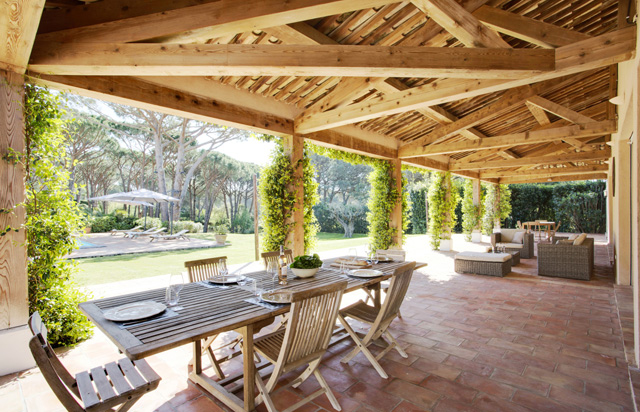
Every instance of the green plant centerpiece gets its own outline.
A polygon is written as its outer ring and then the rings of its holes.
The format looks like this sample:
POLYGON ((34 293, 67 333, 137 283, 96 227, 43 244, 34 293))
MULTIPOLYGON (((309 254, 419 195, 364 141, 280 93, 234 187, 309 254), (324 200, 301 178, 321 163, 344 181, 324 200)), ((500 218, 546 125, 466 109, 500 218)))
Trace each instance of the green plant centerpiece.
POLYGON ((322 265, 323 261, 319 257, 317 253, 312 255, 303 255, 295 257, 293 262, 290 267, 294 275, 302 278, 306 278, 314 276, 322 265))

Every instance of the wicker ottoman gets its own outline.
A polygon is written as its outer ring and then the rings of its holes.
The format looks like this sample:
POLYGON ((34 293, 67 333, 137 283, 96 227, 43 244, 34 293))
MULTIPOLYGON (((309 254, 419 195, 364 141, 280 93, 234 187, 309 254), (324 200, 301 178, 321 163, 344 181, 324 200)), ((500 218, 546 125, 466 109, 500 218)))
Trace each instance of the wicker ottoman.
POLYGON ((520 264, 520 251, 513 251, 507 250, 506 254, 507 253, 508 253, 512 255, 512 266, 515 266, 520 264))
POLYGON ((459 273, 472 273, 484 275, 503 277, 511 272, 512 262, 512 255, 509 253, 494 253, 472 252, 461 252, 456 255, 454 260, 455 264, 455 271, 459 273))

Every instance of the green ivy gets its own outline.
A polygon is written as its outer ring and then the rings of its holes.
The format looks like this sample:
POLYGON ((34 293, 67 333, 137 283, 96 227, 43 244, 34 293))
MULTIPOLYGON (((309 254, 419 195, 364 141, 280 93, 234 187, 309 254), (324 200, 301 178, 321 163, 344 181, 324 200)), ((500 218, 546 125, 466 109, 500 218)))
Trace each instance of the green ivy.
POLYGON ((507 218, 511 213, 511 192, 508 186, 503 184, 499 185, 489 184, 486 187, 486 193, 484 201, 484 213, 482 221, 483 233, 486 235, 491 235, 496 221, 501 221, 507 218))
POLYGON ((51 94, 45 89, 26 83, 24 104, 26 147, 26 199, 24 205, 26 212, 25 228, 27 241, 29 304, 30 314, 38 310, 49 331, 48 339, 54 345, 69 345, 90 337, 92 333, 92 325, 77 307, 79 303, 88 299, 86 295, 76 290, 69 277, 75 269, 75 262, 64 258, 77 247, 73 234, 82 231, 85 225, 82 213, 73 199, 68 186, 69 176, 62 163, 65 156, 66 137, 64 132, 65 124, 58 97, 51 94))
POLYGON ((430 244, 434 250, 439 250, 441 239, 451 239, 451 230, 456 224, 456 219, 455 210, 460 199, 458 191, 454 189, 450 173, 436 172, 432 174, 428 192, 429 222, 428 227, 430 235, 430 244))
POLYGON ((473 201, 473 181, 470 179, 465 179, 464 186, 464 191, 462 203, 463 223, 462 221, 463 232, 467 241, 471 241, 473 231, 481 228, 482 216, 483 213, 482 208, 483 203, 482 194, 482 189, 480 195, 481 197, 479 205, 475 205, 473 201))
MULTIPOLYGON (((262 212, 261 217, 264 231, 263 250, 268 251, 278 250, 280 246, 285 244, 286 237, 293 229, 294 222, 290 222, 294 212, 296 199, 295 193, 287 188, 301 184, 294 177, 294 169, 289 158, 285 153, 281 139, 268 139, 274 142, 276 146, 271 156, 271 164, 263 169, 259 185, 259 189, 262 212)), ((318 224, 313 212, 313 206, 318 203, 317 184, 313 179, 314 173, 313 166, 308 158, 309 150, 306 144, 302 161, 304 197, 303 201, 304 207, 304 243, 305 253, 313 249, 317 240, 318 224)))

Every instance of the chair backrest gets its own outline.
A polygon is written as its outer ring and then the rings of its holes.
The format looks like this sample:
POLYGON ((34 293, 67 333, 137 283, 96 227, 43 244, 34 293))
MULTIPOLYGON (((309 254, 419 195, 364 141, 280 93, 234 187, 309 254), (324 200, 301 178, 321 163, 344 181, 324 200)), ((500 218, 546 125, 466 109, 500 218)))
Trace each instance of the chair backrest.
POLYGON ((38 313, 36 312, 29 318, 29 326, 33 334, 29 342, 29 346, 33 356, 43 376, 59 400, 68 411, 85 411, 77 399, 80 397, 78 390, 76 381, 62 364, 47 340, 47 330, 38 313))
POLYGON ((286 331, 273 375, 277 375, 295 368, 303 364, 307 364, 322 357, 328 347, 336 321, 342 295, 347 285, 347 280, 312 289, 294 292, 291 297, 292 302, 286 331))
POLYGON ((414 262, 410 262, 397 268, 394 272, 387 290, 386 297, 383 303, 374 325, 372 326, 372 330, 375 329, 385 322, 396 317, 399 311, 408 289, 416 263, 414 262))
POLYGON ((188 229, 184 229, 174 234, 174 236, 178 236, 183 235, 189 232, 189 230, 188 229))
POLYGON ((405 261, 406 257, 406 251, 397 249, 389 249, 385 250, 381 249, 377 249, 377 254, 380 256, 385 256, 390 257, 397 261, 405 261))
MULTIPOLYGON (((274 262, 279 263, 279 258, 280 252, 278 251, 274 251, 270 252, 265 252, 261 254, 261 258, 262 257, 264 261, 265 267, 268 266, 268 262, 274 262)), ((293 253, 291 249, 285 249, 284 252, 286 257, 287 263, 288 264, 292 263, 293 261, 293 253)))
POLYGON ((561 221, 557 221, 559 222, 556 224, 554 229, 552 230, 555 232, 557 232, 558 231, 561 224, 561 221))
POLYGON ((187 269, 189 277, 189 282, 199 282, 213 277, 220 276, 220 261, 227 258, 225 255, 220 257, 210 258, 190 261, 186 261, 184 264, 187 269))
POLYGON ((517 223, 517 227, 521 229, 523 229, 523 226, 520 220, 518 220, 517 223))

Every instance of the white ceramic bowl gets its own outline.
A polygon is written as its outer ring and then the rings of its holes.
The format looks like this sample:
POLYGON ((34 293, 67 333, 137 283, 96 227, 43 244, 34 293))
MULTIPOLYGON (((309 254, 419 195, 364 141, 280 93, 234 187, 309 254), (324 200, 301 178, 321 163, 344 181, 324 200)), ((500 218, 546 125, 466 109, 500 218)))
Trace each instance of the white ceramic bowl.
POLYGON ((306 278, 313 277, 319 270, 319 268, 307 269, 294 268, 290 268, 294 275, 300 278, 306 278))

